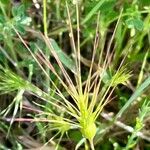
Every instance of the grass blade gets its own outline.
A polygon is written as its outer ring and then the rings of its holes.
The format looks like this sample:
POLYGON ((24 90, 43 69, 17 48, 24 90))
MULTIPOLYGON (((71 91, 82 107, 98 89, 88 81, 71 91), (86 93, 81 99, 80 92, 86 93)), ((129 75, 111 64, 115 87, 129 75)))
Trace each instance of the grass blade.
POLYGON ((107 2, 109 0, 102 0, 100 1, 99 1, 91 11, 87 14, 85 18, 82 22, 81 24, 85 24, 88 20, 90 20, 93 15, 97 12, 104 2, 107 2))
POLYGON ((118 113, 115 118, 116 119, 120 117, 121 117, 121 116, 124 112, 131 104, 132 103, 139 97, 150 84, 150 75, 137 89, 129 99, 127 102, 121 109, 118 113))

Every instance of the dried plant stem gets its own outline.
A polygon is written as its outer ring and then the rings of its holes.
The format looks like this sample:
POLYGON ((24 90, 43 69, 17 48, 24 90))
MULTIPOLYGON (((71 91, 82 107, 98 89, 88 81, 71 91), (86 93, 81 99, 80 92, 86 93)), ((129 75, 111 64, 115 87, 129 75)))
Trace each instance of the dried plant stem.
MULTIPOLYGON (((114 124, 121 128, 122 128, 127 131, 131 133, 134 132, 134 128, 132 128, 132 127, 125 124, 119 121, 116 121, 114 124)), ((150 137, 149 137, 145 135, 141 132, 137 132, 136 135, 136 136, 141 138, 150 142, 150 137)), ((113 121, 113 118, 109 115, 106 113, 102 112, 101 115, 101 116, 107 120, 112 121, 113 121)))

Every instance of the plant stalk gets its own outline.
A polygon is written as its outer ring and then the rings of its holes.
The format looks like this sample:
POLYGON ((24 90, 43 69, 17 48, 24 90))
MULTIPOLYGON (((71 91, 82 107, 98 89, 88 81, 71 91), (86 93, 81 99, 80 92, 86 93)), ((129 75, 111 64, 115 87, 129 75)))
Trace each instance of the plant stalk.
MULTIPOLYGON (((47 23, 47 0, 43 0, 43 18, 44 32, 45 37, 48 39, 47 23)), ((49 77, 46 77, 46 88, 47 92, 50 92, 50 84, 49 77)), ((46 46, 46 51, 45 55, 46 55, 49 61, 50 58, 50 52, 48 48, 46 46)), ((50 76, 50 71, 48 67, 46 67, 46 71, 49 76, 50 76)))
POLYGON ((93 142, 93 140, 90 140, 90 144, 91 150, 95 150, 93 142))
POLYGON ((48 34, 47 29, 47 8, 46 10, 47 4, 47 0, 43 0, 43 20, 44 30, 44 34, 47 38, 47 32, 48 34))

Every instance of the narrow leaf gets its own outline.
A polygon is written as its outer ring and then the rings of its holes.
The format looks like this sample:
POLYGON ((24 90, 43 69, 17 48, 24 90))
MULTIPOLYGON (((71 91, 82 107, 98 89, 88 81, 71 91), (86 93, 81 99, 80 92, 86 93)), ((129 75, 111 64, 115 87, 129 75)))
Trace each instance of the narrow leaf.
POLYGON ((87 14, 85 18, 82 22, 81 24, 85 24, 88 20, 90 20, 93 15, 97 12, 104 2, 107 2, 109 0, 100 0, 91 11, 87 14))
POLYGON ((116 119, 120 117, 121 117, 121 116, 124 112, 131 104, 132 103, 139 97, 150 84, 150 77, 148 77, 137 89, 130 98, 127 102, 118 113, 115 118, 116 119))
POLYGON ((68 56, 62 51, 58 45, 55 40, 51 39, 50 40, 50 41, 52 45, 53 48, 57 54, 57 55, 62 63, 69 69, 74 73, 75 73, 75 62, 68 56))

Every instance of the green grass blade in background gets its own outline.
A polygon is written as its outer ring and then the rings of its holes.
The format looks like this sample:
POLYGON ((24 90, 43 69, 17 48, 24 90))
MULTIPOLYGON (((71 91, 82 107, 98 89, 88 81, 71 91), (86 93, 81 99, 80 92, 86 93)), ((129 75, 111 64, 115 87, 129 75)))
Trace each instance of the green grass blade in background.
POLYGON ((93 15, 97 12, 104 2, 107 2, 109 0, 100 0, 91 11, 87 14, 85 18, 81 23, 81 24, 85 24, 88 20, 90 20, 93 15))
POLYGON ((120 117, 121 117, 121 116, 124 112, 131 104, 132 103, 139 97, 150 84, 150 77, 148 77, 137 89, 130 98, 127 102, 121 109, 118 113, 115 118, 116 119, 120 117))

